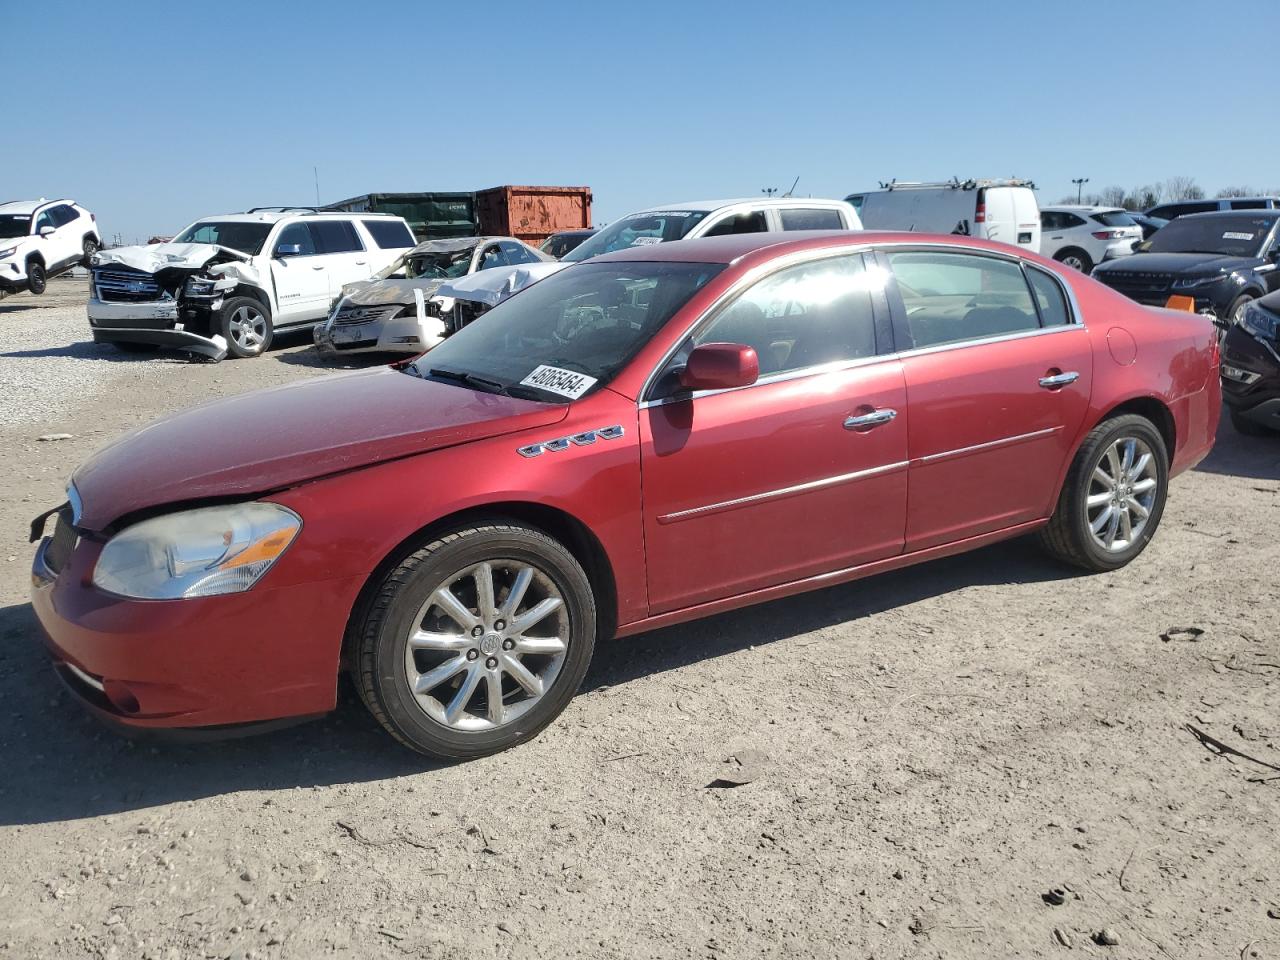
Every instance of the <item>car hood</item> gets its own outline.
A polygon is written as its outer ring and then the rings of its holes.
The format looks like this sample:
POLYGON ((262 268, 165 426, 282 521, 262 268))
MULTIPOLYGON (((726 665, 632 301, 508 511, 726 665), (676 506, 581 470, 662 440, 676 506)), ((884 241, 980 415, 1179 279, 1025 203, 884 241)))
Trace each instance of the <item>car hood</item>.
POLYGON ((394 279, 363 281, 348 284, 343 287, 343 295, 348 304, 357 305, 404 304, 411 304, 415 302, 414 290, 421 290, 425 299, 431 297, 445 281, 440 279, 394 279))
POLYGON ((465 387, 425 380, 390 367, 328 376, 215 401, 170 416, 127 435, 95 453, 71 478, 82 503, 80 527, 95 532, 130 514, 168 504, 220 498, 248 498, 322 476, 455 445, 555 423, 567 416, 568 405, 542 403, 474 391, 465 387))
POLYGON ((94 266, 119 264, 149 273, 153 273, 170 268, 198 268, 219 256, 228 256, 245 261, 251 259, 249 255, 224 246, 196 243, 162 243, 153 245, 121 247, 102 250, 95 254, 93 262, 94 266))
POLYGON ((17 246, 25 246, 31 242, 35 238, 29 235, 5 239, 0 239, 0 249, 6 249, 17 246))
POLYGON ((479 302, 491 307, 501 302, 520 290, 544 278, 569 267, 569 263, 553 261, 545 263, 529 264, 512 267, 494 267, 444 284, 437 290, 437 296, 479 302))
POLYGON ((1245 269, 1258 265, 1261 261, 1257 259, 1206 253, 1136 253, 1121 259, 1104 262, 1095 267, 1094 275, 1100 277, 1112 272, 1139 271, 1150 273, 1188 275, 1211 275, 1217 273, 1229 273, 1238 269, 1245 269))

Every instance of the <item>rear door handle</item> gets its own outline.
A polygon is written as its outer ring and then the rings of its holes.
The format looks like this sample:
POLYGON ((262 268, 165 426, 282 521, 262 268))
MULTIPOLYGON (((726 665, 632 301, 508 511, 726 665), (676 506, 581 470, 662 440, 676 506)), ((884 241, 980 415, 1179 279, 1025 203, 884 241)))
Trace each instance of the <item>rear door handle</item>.
POLYGON ((323 265, 314 265, 313 264, 312 269, 318 271, 325 269, 323 265))
POLYGON ((897 410, 885 408, 874 411, 870 413, 846 418, 843 424, 844 428, 850 430, 856 430, 873 427, 892 421, 897 415, 897 410))
POLYGON ((1039 383, 1040 387, 1051 390, 1060 388, 1075 382, 1079 379, 1080 374, 1077 372, 1063 372, 1057 374, 1046 376, 1039 379, 1039 383))

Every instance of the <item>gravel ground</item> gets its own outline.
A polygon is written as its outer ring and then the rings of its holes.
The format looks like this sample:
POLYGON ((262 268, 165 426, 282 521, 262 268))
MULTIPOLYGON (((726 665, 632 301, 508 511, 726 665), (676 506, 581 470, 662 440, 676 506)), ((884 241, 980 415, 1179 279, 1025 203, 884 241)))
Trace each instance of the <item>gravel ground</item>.
POLYGON ((1104 576, 1077 576, 1019 542, 602 646, 580 696, 539 740, 504 755, 462 765, 427 764, 386 739, 350 695, 330 718, 266 737, 183 747, 138 745, 98 728, 60 690, 39 647, 28 603, 26 523, 61 498, 65 477, 95 446, 126 428, 197 400, 323 373, 303 337, 261 359, 212 365, 127 358, 84 344, 83 287, 57 284, 37 307, 24 296, 0 302, 0 371, 4 486, 0 594, 0 842, 0 958, 153 957, 988 957, 1280 958, 1280 871, 1275 826, 1280 817, 1280 545, 1280 439, 1243 439, 1224 426, 1214 456, 1175 484, 1157 541, 1133 566, 1104 576), (756 780, 733 789, 710 788, 729 756, 756 753, 756 780), (1269 765, 1207 749, 1190 728, 1269 765))

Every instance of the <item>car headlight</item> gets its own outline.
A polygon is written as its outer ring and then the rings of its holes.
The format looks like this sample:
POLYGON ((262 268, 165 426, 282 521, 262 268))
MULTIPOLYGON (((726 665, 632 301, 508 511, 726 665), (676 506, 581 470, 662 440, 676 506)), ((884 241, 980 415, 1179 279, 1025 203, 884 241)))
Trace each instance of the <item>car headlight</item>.
POLYGON ((1175 279, 1172 284, 1172 288, 1177 289, 1189 289, 1204 286, 1218 282, 1224 278, 1225 274, 1219 274, 1206 277, 1175 279))
POLYGON ((6 258, 16 253, 18 249, 17 245, 6 248, 0 248, 0 259, 6 258))
POLYGON ((250 589, 288 548, 301 528, 301 519, 292 511, 275 503, 253 502, 184 511, 145 520, 122 531, 106 544, 95 567, 92 582, 102 590, 125 597, 156 600, 182 599, 240 592, 250 589))
POLYGON ((187 279, 185 290, 186 295, 199 297, 208 296, 213 294, 216 281, 214 279, 193 276, 187 279))
POLYGON ((1280 317, 1253 302, 1247 303, 1240 320, 1240 326, 1247 332, 1260 339, 1271 341, 1275 341, 1280 327, 1280 317))

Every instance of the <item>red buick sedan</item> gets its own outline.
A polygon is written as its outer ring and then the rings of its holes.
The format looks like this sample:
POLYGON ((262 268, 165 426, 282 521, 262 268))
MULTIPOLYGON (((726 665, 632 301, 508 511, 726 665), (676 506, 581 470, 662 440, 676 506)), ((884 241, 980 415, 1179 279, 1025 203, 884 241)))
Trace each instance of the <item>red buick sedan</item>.
POLYGON ((960 237, 845 232, 731 236, 634 248, 576 265, 526 289, 412 363, 312 380, 207 404, 145 427, 102 450, 73 474, 68 502, 34 523, 33 541, 57 515, 35 558, 33 603, 60 675, 99 716, 130 728, 208 728, 309 717, 333 709, 339 673, 348 669, 372 714, 404 745, 450 759, 484 755, 532 738, 564 709, 585 674, 597 637, 626 635, 1035 533, 1056 558, 1098 572, 1125 565, 1143 550, 1159 526, 1169 480, 1209 452, 1220 412, 1217 339, 1206 317, 1142 307, 1075 272, 1019 249, 960 237))

